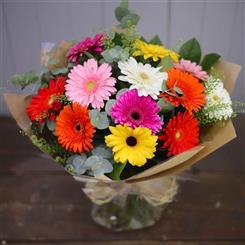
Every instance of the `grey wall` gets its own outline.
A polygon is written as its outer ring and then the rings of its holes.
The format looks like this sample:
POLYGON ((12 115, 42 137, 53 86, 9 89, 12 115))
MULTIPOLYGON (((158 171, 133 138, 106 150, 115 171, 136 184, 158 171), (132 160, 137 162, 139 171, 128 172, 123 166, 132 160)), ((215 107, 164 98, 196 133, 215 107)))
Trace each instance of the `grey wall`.
MULTIPOLYGON (((30 69, 39 69, 39 59, 41 42, 56 42, 66 39, 79 39, 87 35, 91 35, 116 23, 114 16, 114 8, 118 5, 119 1, 97 1, 79 0, 73 1, 63 0, 0 0, 0 89, 1 93, 8 91, 20 91, 13 86, 6 83, 12 74, 25 72, 30 69)), ((158 33, 165 45, 171 47, 175 45, 178 40, 185 40, 194 36, 198 38, 201 44, 204 53, 214 51, 220 53, 226 59, 244 66, 245 62, 245 23, 245 2, 242 0, 223 0, 181 1, 167 0, 149 1, 130 1, 130 7, 142 16, 138 29, 147 39, 158 33)), ((234 99, 245 100, 245 72, 243 70, 238 80, 233 96, 234 99)), ((0 101, 0 113, 4 114, 8 113, 1 96, 0 101)))

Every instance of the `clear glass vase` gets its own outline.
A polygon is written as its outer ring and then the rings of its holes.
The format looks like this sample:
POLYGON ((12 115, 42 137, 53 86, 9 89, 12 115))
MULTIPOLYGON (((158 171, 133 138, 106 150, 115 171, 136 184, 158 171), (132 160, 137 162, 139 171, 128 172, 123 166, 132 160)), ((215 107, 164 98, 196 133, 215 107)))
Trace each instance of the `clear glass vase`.
POLYGON ((98 224, 109 229, 116 231, 131 230, 136 229, 140 229, 152 226, 160 219, 163 208, 168 204, 158 206, 154 206, 142 198, 134 194, 130 194, 125 197, 123 196, 118 196, 114 198, 109 202, 101 205, 93 204, 92 208, 92 212, 91 214, 94 221, 98 224))

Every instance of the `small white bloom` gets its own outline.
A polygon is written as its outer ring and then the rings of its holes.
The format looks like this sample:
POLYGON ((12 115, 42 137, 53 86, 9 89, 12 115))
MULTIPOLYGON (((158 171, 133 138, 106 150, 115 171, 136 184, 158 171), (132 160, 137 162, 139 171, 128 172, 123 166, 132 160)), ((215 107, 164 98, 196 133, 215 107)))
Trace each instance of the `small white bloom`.
POLYGON ((162 68, 155 68, 148 64, 137 63, 137 61, 132 57, 131 56, 129 60, 124 62, 120 61, 118 65, 123 75, 118 77, 122 81, 128 82, 131 84, 130 89, 137 89, 138 91, 139 96, 146 96, 150 95, 153 99, 157 99, 162 87, 163 80, 167 80, 168 76, 166 72, 161 72, 160 69, 162 68))
POLYGON ((224 89, 223 83, 220 79, 216 79, 212 77, 210 77, 210 78, 207 82, 206 86, 206 90, 205 92, 207 93, 206 98, 206 104, 203 109, 205 112, 206 116, 213 120, 225 120, 231 117, 233 112, 232 107, 232 102, 229 94, 225 88, 224 89))

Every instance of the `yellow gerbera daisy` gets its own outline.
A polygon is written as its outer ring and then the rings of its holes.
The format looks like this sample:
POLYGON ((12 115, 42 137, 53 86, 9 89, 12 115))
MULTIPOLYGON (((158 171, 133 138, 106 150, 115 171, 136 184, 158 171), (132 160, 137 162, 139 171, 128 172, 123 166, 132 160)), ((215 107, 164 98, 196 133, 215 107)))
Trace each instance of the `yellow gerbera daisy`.
POLYGON ((170 56, 174 62, 178 62, 179 58, 179 54, 169 49, 166 49, 164 46, 152 44, 147 43, 138 39, 137 39, 134 44, 135 50, 132 54, 134 56, 143 56, 144 58, 145 59, 152 58, 154 62, 167 56, 170 56))
POLYGON ((112 134, 105 136, 105 141, 108 147, 111 147, 114 154, 114 160, 124 164, 128 161, 132 165, 140 166, 144 165, 147 161, 147 159, 152 159, 156 150, 157 140, 158 137, 152 134, 150 130, 146 128, 136 127, 138 128, 133 129, 127 126, 118 125, 114 127, 109 127, 112 134))

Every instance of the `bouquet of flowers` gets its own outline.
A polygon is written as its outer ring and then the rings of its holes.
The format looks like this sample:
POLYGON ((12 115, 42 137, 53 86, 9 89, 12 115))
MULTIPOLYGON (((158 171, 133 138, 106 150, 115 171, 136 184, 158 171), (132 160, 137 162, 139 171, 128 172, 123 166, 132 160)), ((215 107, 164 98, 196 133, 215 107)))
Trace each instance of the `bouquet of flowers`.
MULTIPOLYGON (((43 151, 49 154, 69 172, 74 175, 85 175, 99 178, 104 177, 114 180, 126 179, 135 176, 147 177, 147 172, 157 174, 176 166, 194 156, 205 147, 205 136, 216 136, 214 131, 219 127, 219 131, 224 131, 226 127, 220 124, 234 115, 231 99, 228 90, 238 73, 239 67, 235 65, 219 62, 220 55, 213 53, 207 54, 201 59, 201 49, 198 41, 194 38, 184 43, 178 51, 166 48, 158 36, 153 37, 150 41, 146 41, 136 30, 136 26, 139 20, 139 16, 128 9, 127 1, 122 1, 121 5, 114 11, 119 24, 108 32, 102 32, 78 42, 64 41, 48 50, 42 50, 42 60, 43 70, 40 76, 31 71, 23 75, 15 75, 10 81, 19 85, 23 88, 32 83, 39 83, 39 88, 36 94, 26 97, 24 107, 20 110, 23 104, 16 104, 19 113, 28 123, 22 129, 30 138, 33 143, 43 151), (223 72, 213 66, 218 62, 225 65, 223 72), (227 83, 223 83, 227 72, 229 71, 227 83)), ((13 101, 9 101, 9 108, 13 108, 13 101)))
POLYGON ((235 132, 230 119, 235 114, 232 107, 232 103, 229 93, 240 70, 240 66, 220 60, 220 55, 213 53, 206 54, 202 57, 200 43, 194 38, 171 49, 164 46, 157 35, 148 41, 136 31, 136 26, 140 18, 137 14, 129 10, 127 1, 122 1, 119 7, 114 11, 119 24, 109 31, 99 33, 92 37, 88 37, 78 42, 64 41, 54 46, 49 44, 42 50, 41 61, 43 69, 40 75, 32 71, 22 75, 16 75, 11 79, 12 83, 17 84, 24 88, 28 85, 34 83, 38 84, 39 88, 36 94, 30 96, 11 94, 6 94, 5 98, 12 113, 21 128, 34 144, 60 164, 71 174, 79 180, 79 176, 87 176, 87 179, 94 178, 106 181, 117 180, 123 180, 127 182, 134 182, 177 173, 185 169, 223 145, 235 137, 235 132))

